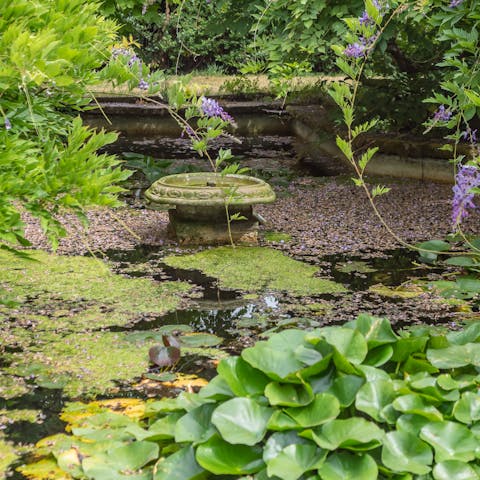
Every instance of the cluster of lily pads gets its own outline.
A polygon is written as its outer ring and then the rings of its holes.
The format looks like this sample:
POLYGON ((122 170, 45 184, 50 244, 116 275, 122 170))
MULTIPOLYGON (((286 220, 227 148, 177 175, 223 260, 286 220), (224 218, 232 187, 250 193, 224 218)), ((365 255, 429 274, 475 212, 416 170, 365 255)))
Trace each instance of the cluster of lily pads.
POLYGON ((218 375, 197 393, 183 393, 177 397, 137 403, 135 407, 110 409, 97 403, 95 407, 80 403, 70 404, 63 414, 69 433, 46 438, 39 443, 37 462, 20 468, 23 474, 34 478, 36 469, 46 469, 59 478, 184 480, 219 479, 291 480, 456 479, 480 479, 480 374, 480 323, 474 323, 462 331, 442 332, 420 328, 396 334, 387 319, 361 315, 357 319, 343 326, 330 326, 307 331, 291 329, 277 333, 234 356, 222 360, 218 366, 218 375))

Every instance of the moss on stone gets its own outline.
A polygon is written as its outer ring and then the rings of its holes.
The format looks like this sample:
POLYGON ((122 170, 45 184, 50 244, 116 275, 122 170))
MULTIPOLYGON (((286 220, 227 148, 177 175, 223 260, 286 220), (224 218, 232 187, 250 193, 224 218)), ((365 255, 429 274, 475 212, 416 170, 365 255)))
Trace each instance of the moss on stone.
POLYGON ((292 259, 276 250, 263 247, 220 247, 207 250, 191 255, 165 257, 164 262, 171 267, 183 269, 198 269, 207 275, 218 279, 221 287, 249 291, 271 290, 286 291, 292 294, 301 296, 331 293, 344 292, 345 288, 341 285, 332 281, 316 277, 315 274, 319 271, 316 267, 292 259))

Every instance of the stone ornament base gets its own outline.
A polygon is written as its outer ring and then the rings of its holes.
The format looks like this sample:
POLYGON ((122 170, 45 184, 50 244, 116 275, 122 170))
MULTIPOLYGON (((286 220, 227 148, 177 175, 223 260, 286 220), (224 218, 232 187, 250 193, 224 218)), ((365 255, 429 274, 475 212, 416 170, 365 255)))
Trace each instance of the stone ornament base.
MULTIPOLYGON (((176 240, 182 245, 221 245, 230 244, 231 242, 228 232, 228 228, 224 213, 222 220, 214 222, 202 220, 198 221, 191 219, 186 219, 178 215, 175 209, 169 210, 170 222, 168 228, 168 232, 170 237, 176 240)), ((254 245, 258 245, 258 222, 254 219, 250 218, 246 220, 231 221, 231 227, 232 238, 235 244, 254 245)))
POLYGON ((262 180, 245 175, 229 174, 224 175, 211 172, 198 172, 194 173, 170 175, 159 179, 144 193, 148 202, 154 205, 169 205, 170 222, 169 227, 169 234, 181 244, 186 245, 218 245, 234 243, 254 245, 258 243, 258 223, 253 212, 253 206, 260 203, 272 203, 275 199, 275 194, 270 185, 262 180), (231 221, 230 226, 232 239, 229 235, 226 213, 227 204, 230 216, 237 214, 245 219, 231 221))

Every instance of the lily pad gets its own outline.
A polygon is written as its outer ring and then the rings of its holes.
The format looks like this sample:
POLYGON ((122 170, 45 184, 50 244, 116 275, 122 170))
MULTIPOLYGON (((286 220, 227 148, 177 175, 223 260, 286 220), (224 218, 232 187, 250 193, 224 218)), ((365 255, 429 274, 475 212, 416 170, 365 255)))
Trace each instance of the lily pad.
POLYGON ((455 404, 453 410, 453 416, 459 421, 466 424, 470 424, 476 422, 480 420, 480 397, 478 393, 468 392, 464 392, 461 397, 455 404))
POLYGON ((307 405, 312 402, 314 398, 314 394, 311 387, 307 384, 294 384, 270 382, 265 389, 265 396, 268 398, 271 405, 279 405, 291 407, 307 405))
POLYGON ((355 417, 347 419, 336 419, 309 433, 306 432, 302 435, 315 441, 321 448, 329 450, 335 450, 339 448, 356 451, 361 451, 370 450, 381 445, 384 435, 384 431, 375 424, 359 417, 355 417))
POLYGON ((155 480, 202 480, 207 478, 208 474, 197 462, 195 458, 195 453, 193 447, 189 446, 190 447, 185 447, 177 452, 159 461, 156 466, 153 478, 155 480))
POLYGON ((322 480, 371 480, 378 478, 378 468, 376 463, 370 455, 366 454, 360 454, 354 455, 346 453, 334 453, 328 457, 324 464, 319 468, 318 472, 322 480))
POLYGON ((266 466, 262 457, 262 448, 258 447, 243 445, 233 445, 225 441, 216 435, 206 442, 199 445, 196 451, 196 460, 204 469, 217 475, 246 475, 258 472, 266 466))
POLYGON ((304 407, 290 408, 284 409, 285 413, 289 416, 299 425, 305 428, 319 426, 337 417, 340 412, 340 404, 336 397, 327 393, 321 393, 316 395, 314 400, 308 405, 304 407))
POLYGON ((366 413, 374 419, 380 422, 384 422, 387 421, 384 410, 386 407, 390 406, 393 401, 397 396, 392 380, 377 380, 375 381, 369 381, 360 388, 356 396, 355 405, 357 409, 366 413))
POLYGON ((381 457, 383 464, 395 472, 410 472, 419 475, 423 475, 430 472, 433 459, 433 454, 428 444, 420 440, 416 436, 404 431, 394 431, 386 434, 383 445, 381 457))
POLYGON ((436 464, 433 470, 433 476, 435 480, 450 480, 454 479, 469 480, 476 480, 480 479, 479 475, 470 465, 460 461, 449 460, 451 461, 446 461, 436 464))
POLYGON ((422 428, 420 434, 420 438, 432 445, 435 451, 435 459, 437 463, 449 460, 454 460, 468 462, 475 458, 478 447, 478 441, 469 429, 464 425, 457 423, 448 421, 431 423, 422 428))
POLYGON ((262 406, 253 399, 240 397, 229 400, 225 402, 216 408, 212 415, 212 422, 217 428, 223 438, 228 442, 234 444, 254 445, 262 440, 266 432, 268 422, 273 412, 271 408, 262 406))

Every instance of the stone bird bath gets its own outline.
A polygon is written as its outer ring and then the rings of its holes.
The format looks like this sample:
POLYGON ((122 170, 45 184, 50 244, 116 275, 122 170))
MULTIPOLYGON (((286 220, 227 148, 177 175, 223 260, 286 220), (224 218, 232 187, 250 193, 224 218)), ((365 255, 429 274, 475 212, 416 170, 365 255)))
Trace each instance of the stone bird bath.
POLYGON ((155 181, 145 193, 148 202, 154 205, 169 205, 169 234, 175 238, 179 243, 187 245, 214 245, 230 243, 225 206, 227 202, 230 215, 239 214, 246 219, 231 221, 231 234, 234 242, 250 244, 256 244, 258 240, 258 220, 253 210, 254 204, 269 203, 275 201, 275 194, 270 185, 262 180, 250 176, 234 174, 223 175, 218 173, 206 172, 170 175, 155 181))

